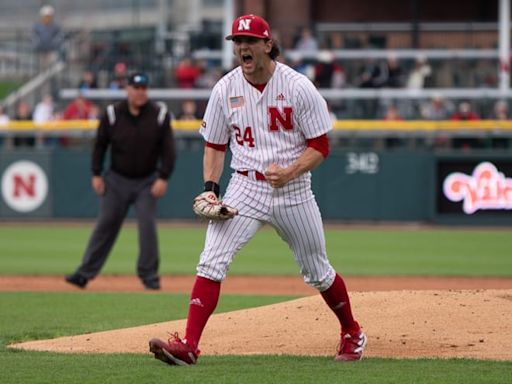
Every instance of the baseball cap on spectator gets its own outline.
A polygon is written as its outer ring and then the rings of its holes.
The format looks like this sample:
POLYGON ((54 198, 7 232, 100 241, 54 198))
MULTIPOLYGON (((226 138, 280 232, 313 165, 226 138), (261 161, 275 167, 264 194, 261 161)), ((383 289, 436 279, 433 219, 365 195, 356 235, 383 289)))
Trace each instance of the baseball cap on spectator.
POLYGON ((264 39, 272 39, 271 31, 269 26, 267 22, 262 18, 252 14, 241 16, 233 21, 232 27, 232 31, 231 35, 226 36, 225 40, 231 40, 238 36, 247 36, 259 38, 264 39))
POLYGON ((142 73, 133 73, 128 79, 128 84, 135 87, 147 87, 149 82, 148 76, 142 73))
POLYGON ((54 13, 54 8, 50 5, 45 5, 41 7, 40 11, 40 15, 43 16, 52 16, 54 13))

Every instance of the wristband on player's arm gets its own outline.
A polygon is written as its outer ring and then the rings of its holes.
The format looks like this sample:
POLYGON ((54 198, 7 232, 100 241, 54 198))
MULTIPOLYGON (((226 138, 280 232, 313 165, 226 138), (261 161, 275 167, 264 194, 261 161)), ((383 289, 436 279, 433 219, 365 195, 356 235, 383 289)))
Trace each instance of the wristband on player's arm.
POLYGON ((220 188, 219 184, 213 181, 206 181, 204 184, 204 191, 213 191, 217 198, 218 198, 220 194, 220 188))

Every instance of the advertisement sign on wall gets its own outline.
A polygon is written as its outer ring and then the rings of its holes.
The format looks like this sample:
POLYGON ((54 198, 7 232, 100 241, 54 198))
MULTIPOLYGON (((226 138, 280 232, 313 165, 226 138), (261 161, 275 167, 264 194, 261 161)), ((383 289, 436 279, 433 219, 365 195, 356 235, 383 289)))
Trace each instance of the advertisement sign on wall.
POLYGON ((437 163, 436 190, 436 215, 441 216, 458 216, 462 218, 482 218, 502 220, 512 218, 512 158, 484 158, 466 157, 464 158, 452 158, 438 159, 437 163))

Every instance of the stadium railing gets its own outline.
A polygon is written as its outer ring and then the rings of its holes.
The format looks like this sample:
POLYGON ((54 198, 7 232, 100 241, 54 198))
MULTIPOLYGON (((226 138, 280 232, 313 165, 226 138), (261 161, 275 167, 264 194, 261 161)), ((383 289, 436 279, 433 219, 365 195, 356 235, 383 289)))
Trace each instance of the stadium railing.
MULTIPOLYGON (((434 139, 438 137, 447 138, 461 137, 480 138, 499 138, 507 140, 512 139, 512 121, 490 120, 466 121, 453 121, 449 120, 435 121, 418 120, 402 121, 367 120, 335 120, 333 124, 333 129, 330 135, 334 140, 333 147, 337 145, 339 139, 377 139, 396 137, 412 141, 419 138, 427 138, 434 139)), ((61 137, 61 136, 81 138, 89 141, 94 135, 98 124, 98 120, 63 120, 36 124, 31 121, 11 121, 0 126, 0 138, 8 139, 17 136, 61 137)), ((199 128, 201 124, 201 120, 191 120, 187 121, 173 120, 172 126, 178 139, 200 139, 199 128)), ((4 140, 3 146, 9 146, 9 140, 4 140)), ((410 147, 415 145, 404 143, 404 145, 410 147)), ((508 145, 501 149, 509 149, 508 145)))

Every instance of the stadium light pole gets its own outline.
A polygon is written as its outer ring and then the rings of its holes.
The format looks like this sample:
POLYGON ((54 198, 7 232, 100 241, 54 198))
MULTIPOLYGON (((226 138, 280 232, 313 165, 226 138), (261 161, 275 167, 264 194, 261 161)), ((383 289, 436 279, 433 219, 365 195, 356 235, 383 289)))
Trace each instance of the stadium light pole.
POLYGON ((224 32, 222 37, 223 41, 222 46, 222 68, 227 71, 231 69, 233 57, 232 44, 223 38, 231 33, 231 26, 233 21, 235 17, 234 2, 233 0, 224 0, 224 11, 223 32, 224 32))
POLYGON ((501 92, 504 93, 508 92, 510 85, 510 0, 499 0, 499 47, 500 67, 499 80, 500 78, 499 87, 501 92))

